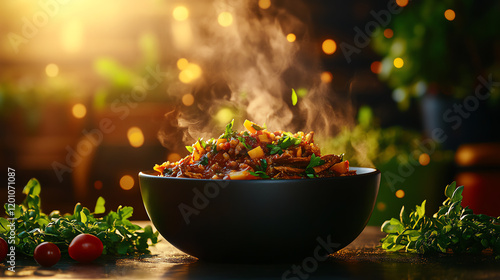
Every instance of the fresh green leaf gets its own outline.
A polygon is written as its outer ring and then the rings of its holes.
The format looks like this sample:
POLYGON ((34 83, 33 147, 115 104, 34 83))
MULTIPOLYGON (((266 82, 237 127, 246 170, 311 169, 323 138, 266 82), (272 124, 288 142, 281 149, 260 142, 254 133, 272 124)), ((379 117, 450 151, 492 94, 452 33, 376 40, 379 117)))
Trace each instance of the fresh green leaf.
POLYGON ((457 188, 455 181, 446 187, 445 194, 447 198, 439 210, 430 217, 425 215, 425 200, 421 205, 417 205, 415 210, 407 214, 403 206, 400 215, 400 220, 394 218, 383 223, 381 230, 387 233, 387 236, 380 240, 382 248, 389 252, 397 251, 404 247, 407 252, 426 254, 429 253, 447 253, 451 251, 455 253, 478 253, 485 249, 492 249, 497 259, 500 255, 500 219, 481 214, 475 215, 472 210, 461 206, 463 186, 457 188))
POLYGON ((454 192, 456 188, 456 183, 455 181, 451 183, 452 184, 447 185, 445 189, 445 193, 446 197, 450 198, 452 197, 454 192))
POLYGON ((258 131, 259 131, 263 130, 267 128, 265 125, 261 126, 260 126, 256 124, 252 124, 251 127, 258 131))
POLYGON ((219 137, 223 139, 228 139, 232 137, 232 136, 236 134, 236 133, 234 130, 233 132, 234 118, 231 122, 226 125, 224 134, 221 136, 219 137))
POLYGON ((208 165, 209 161, 207 156, 205 155, 201 158, 200 163, 201 164, 205 166, 208 165))
POLYGON ((96 214, 100 214, 105 213, 105 199, 103 197, 99 196, 96 203, 94 213, 96 214))
POLYGON ((292 105, 295 106, 297 104, 298 98, 296 93, 294 89, 292 89, 292 95, 291 97, 292 101, 292 105))
POLYGON ((190 153, 193 153, 194 149, 192 146, 185 146, 186 150, 190 153))

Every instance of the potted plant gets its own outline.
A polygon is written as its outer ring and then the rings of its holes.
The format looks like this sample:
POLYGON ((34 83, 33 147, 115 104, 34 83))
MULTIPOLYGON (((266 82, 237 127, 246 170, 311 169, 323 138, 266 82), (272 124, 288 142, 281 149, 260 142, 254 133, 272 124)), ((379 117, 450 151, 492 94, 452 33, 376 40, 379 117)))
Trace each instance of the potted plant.
POLYGON ((432 131, 438 128, 442 128, 447 138, 443 144, 444 148, 454 149, 462 142, 490 141, 499 137, 497 131, 490 127, 496 125, 492 120, 498 116, 499 94, 496 81, 500 81, 500 19, 498 15, 500 10, 500 2, 494 1, 480 2, 471 0, 443 1, 422 0, 409 2, 400 13, 392 16, 390 23, 374 32, 372 47, 382 57, 379 78, 387 83, 393 90, 393 97, 401 109, 406 109, 414 98, 420 99, 424 118, 423 125, 428 137, 432 137, 432 131))

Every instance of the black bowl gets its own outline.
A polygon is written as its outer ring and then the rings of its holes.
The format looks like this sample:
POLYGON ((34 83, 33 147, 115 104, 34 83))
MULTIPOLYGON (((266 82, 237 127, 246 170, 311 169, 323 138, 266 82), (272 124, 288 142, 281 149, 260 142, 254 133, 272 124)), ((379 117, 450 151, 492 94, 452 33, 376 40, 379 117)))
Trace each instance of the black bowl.
POLYGON ((203 260, 221 262, 279 262, 299 260, 308 257, 321 258, 346 246, 358 236, 367 224, 375 204, 381 176, 379 170, 371 168, 351 168, 357 170, 357 175, 341 177, 306 179, 276 180, 213 180, 161 177, 148 173, 139 173, 140 184, 144 205, 153 224, 166 240, 182 251, 203 260))

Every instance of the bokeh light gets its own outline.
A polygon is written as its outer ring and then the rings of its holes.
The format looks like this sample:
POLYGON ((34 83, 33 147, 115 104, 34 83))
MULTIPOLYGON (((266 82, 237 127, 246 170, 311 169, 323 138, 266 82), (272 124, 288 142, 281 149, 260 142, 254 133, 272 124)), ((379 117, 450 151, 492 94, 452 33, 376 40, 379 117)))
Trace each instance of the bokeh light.
POLYGON ((404 60, 402 58, 398 57, 396 58, 395 58, 393 63, 396 68, 402 68, 404 64, 404 60))
POLYGON ((334 53, 335 53, 336 49, 337 49, 337 45, 335 41, 331 39, 326 39, 322 44, 322 49, 324 53, 330 55, 334 53))
POLYGON ((455 19, 456 15, 454 11, 455 10, 449 9, 447 9, 444 13, 444 15, 447 20, 452 21, 455 19))
POLYGON ((194 96, 192 94, 188 93, 189 94, 184 94, 182 98, 182 102, 185 106, 189 106, 193 105, 194 101, 194 96))
POLYGON ((167 160, 170 162, 176 162, 180 160, 181 158, 181 156, 179 154, 175 153, 171 153, 167 156, 167 160))
POLYGON ((94 182, 94 187, 97 191, 98 190, 102 189, 103 185, 102 181, 98 180, 94 182))
POLYGON ((401 190, 397 190, 395 194, 397 198, 403 198, 405 196, 405 192, 404 191, 400 189, 401 190))
POLYGON ((386 208, 386 204, 383 202, 378 202, 376 206, 378 211, 384 211, 386 208))
POLYGON ((201 67, 196 64, 192 63, 188 63, 188 64, 179 74, 179 80, 184 83, 188 84, 199 78, 201 76, 202 72, 201 67))
POLYGON ((215 116, 215 119, 221 124, 226 124, 230 122, 234 117, 233 111, 231 109, 227 108, 223 108, 219 110, 215 116))
POLYGON ((127 132, 127 137, 129 142, 131 146, 136 148, 141 147, 144 143, 144 136, 142 131, 140 128, 133 126, 135 127, 130 127, 127 132))
POLYGON ((408 5, 409 0, 396 0, 396 4, 401 7, 404 7, 408 5))
POLYGON ((383 33, 385 35, 383 36, 389 39, 393 37, 394 33, 392 29, 388 28, 386 29, 385 29, 383 33))
POLYGON ((50 63, 52 64, 48 64, 45 68, 45 72, 48 77, 56 77, 59 73, 59 68, 56 64, 50 63))
POLYGON ((184 6, 178 6, 176 7, 175 7, 172 13, 174 19, 178 21, 183 21, 189 18, 189 10, 184 6))
POLYGON ((186 69, 189 64, 188 60, 185 58, 179 58, 177 62, 177 66, 179 70, 183 70, 186 69))
POLYGON ((333 79, 333 77, 332 73, 328 71, 325 71, 321 73, 321 81, 324 83, 331 83, 333 79))
POLYGON ((286 37, 287 41, 292 42, 294 42, 296 39, 296 35, 292 33, 289 33, 286 37))
POLYGON ((87 112, 86 106, 80 103, 76 103, 78 104, 73 105, 72 109, 72 113, 74 117, 79 119, 84 118, 87 112))
POLYGON ((233 17, 231 13, 227 12, 221 12, 218 16, 218 22, 221 26, 226 27, 231 25, 233 21, 233 17))
POLYGON ((419 163, 423 166, 425 166, 429 164, 430 162, 430 156, 426 153, 422 153, 419 157, 419 163))
POLYGON ((382 63, 379 61, 375 61, 371 63, 370 68, 371 72, 376 73, 374 74, 379 74, 381 71, 382 67, 382 63))
POLYGON ((259 0, 258 4, 261 9, 268 9, 271 5, 271 1, 269 0, 259 0))
POLYGON ((119 183, 120 183, 120 187, 124 190, 129 190, 133 188, 135 183, 135 181, 133 177, 129 175, 125 175, 121 177, 119 183))

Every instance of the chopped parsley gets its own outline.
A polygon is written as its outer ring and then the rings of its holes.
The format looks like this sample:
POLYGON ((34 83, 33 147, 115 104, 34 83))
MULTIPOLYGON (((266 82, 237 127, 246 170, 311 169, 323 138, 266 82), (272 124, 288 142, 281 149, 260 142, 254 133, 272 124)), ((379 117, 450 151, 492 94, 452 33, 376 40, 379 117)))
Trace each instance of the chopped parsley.
POLYGON ((255 169, 257 171, 253 172, 249 171, 251 175, 265 179, 271 178, 266 174, 266 172, 268 164, 266 160, 265 159, 261 159, 260 161, 260 165, 257 165, 255 169))
POLYGON ((307 177, 312 178, 313 178, 317 177, 316 173, 315 175, 314 167, 322 165, 326 162, 319 157, 312 153, 310 161, 305 171, 307 177))

